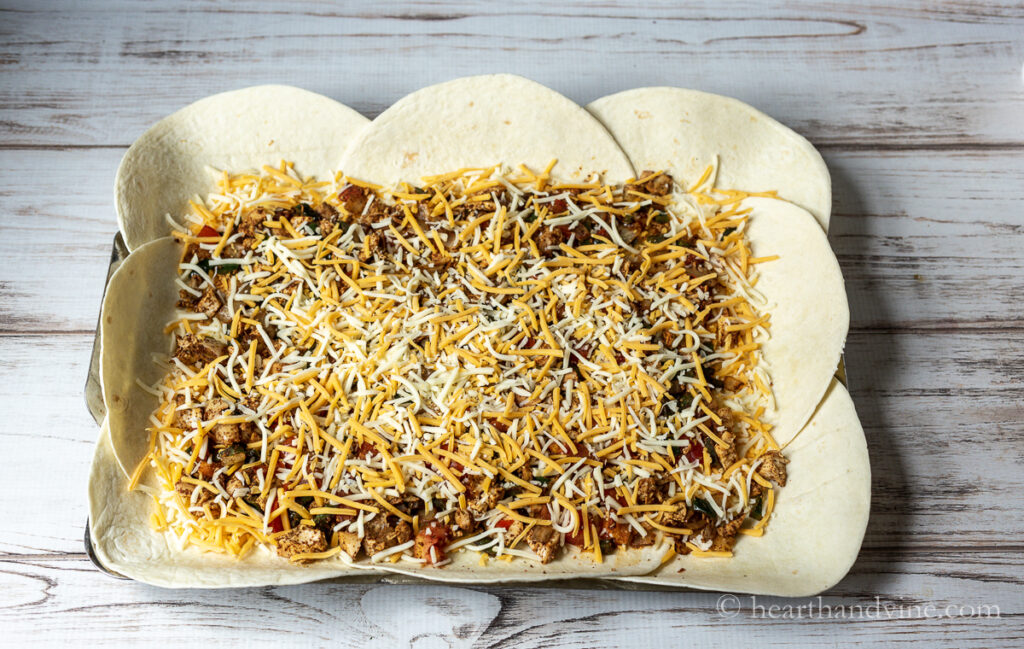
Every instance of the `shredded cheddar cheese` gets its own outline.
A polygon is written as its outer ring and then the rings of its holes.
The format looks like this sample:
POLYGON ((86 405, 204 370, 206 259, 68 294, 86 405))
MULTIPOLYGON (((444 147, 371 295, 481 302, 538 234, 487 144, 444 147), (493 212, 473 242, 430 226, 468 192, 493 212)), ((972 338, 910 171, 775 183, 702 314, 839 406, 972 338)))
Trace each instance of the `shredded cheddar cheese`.
POLYGON ((679 554, 728 558, 736 533, 760 536, 775 504, 773 483, 760 473, 777 447, 762 416, 772 394, 759 352, 772 320, 755 308, 757 266, 775 257, 751 258, 744 239, 743 192, 714 190, 712 168, 681 198, 667 191, 672 178, 652 171, 620 188, 599 182, 550 185, 551 164, 546 170, 463 169, 424 180, 425 186, 384 188, 339 174, 329 183, 300 177, 287 162, 254 174, 218 174, 216 191, 202 204, 192 202, 180 240, 187 245, 178 270, 182 315, 165 327, 179 343, 164 380, 153 387, 163 400, 154 414, 150 452, 131 479, 135 486, 144 466, 152 466, 163 489, 153 524, 194 546, 242 557, 264 544, 299 562, 339 556, 444 565, 446 549, 485 552, 503 559, 548 561, 569 544, 603 562, 610 550, 671 540, 664 562, 679 554), (760 519, 740 530, 754 508, 752 488, 759 494, 760 519))

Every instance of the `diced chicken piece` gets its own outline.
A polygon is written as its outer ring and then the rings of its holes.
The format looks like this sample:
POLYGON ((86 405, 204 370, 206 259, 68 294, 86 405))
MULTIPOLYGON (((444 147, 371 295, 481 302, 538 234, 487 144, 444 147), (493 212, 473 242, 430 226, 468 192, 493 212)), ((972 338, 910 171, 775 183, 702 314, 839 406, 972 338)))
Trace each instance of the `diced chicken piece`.
POLYGON ((743 382, 737 378, 730 376, 728 376, 723 379, 723 388, 727 391, 732 392, 736 392, 740 390, 743 386, 743 382))
POLYGON ((565 237, 563 231, 556 228, 546 227, 542 227, 537 236, 537 246, 541 253, 547 253, 556 251, 561 243, 564 243, 565 237))
POLYGON ((203 460, 201 460, 198 465, 197 470, 199 477, 205 480, 211 480, 218 469, 222 467, 222 463, 203 460))
POLYGON ((499 485, 492 482, 488 488, 484 490, 485 477, 478 475, 465 475, 464 482, 467 488, 466 495, 468 508, 475 516, 481 516, 493 509, 504 496, 504 489, 499 485))
POLYGON ((227 324, 231 323, 233 319, 234 314, 228 307, 226 301, 221 307, 214 315, 215 318, 222 323, 227 324))
POLYGON ((684 503, 681 502, 676 505, 676 510, 672 512, 665 512, 662 516, 660 522, 663 526, 682 528, 686 528, 689 513, 684 503))
POLYGON ((261 510, 265 507, 270 494, 270 489, 266 496, 262 495, 256 471, 261 468, 265 476, 267 466, 262 464, 256 466, 237 470, 228 481, 224 488, 229 495, 236 498, 244 498, 251 503, 255 503, 261 510))
POLYGON ((768 452, 761 456, 762 464, 758 467, 757 471, 761 476, 778 484, 785 487, 787 479, 787 471, 786 466, 789 460, 778 451, 773 450, 768 452))
POLYGON ((532 529, 526 538, 529 547, 540 557, 541 563, 549 563, 555 558, 559 545, 560 540, 559 535, 551 526, 537 526, 532 529))
POLYGON ((330 203, 321 203, 313 208, 316 213, 323 219, 330 219, 339 216, 337 211, 330 203))
POLYGON ((319 223, 319 234, 325 238, 334 232, 334 230, 340 228, 343 232, 349 227, 348 223, 343 220, 339 212, 329 203, 323 203, 313 209, 321 217, 319 223))
POLYGON ((227 353, 225 345, 206 337, 188 334, 178 338, 176 351, 174 355, 186 365, 191 366, 204 365, 227 353))
POLYGON ((301 525, 284 533, 276 539, 278 555, 286 558, 290 558, 298 554, 322 552, 327 550, 327 540, 323 531, 315 527, 307 525, 301 525))
POLYGON ((267 214, 263 207, 259 207, 242 215, 236 227, 236 232, 242 234, 248 245, 248 239, 254 237, 258 229, 267 220, 267 214))
POLYGON ((228 481, 224 488, 228 495, 234 498, 241 498, 247 496, 252 492, 249 484, 243 481, 243 478, 247 477, 243 471, 236 471, 228 481))
POLYGON ((185 395, 179 394, 175 396, 174 401, 177 407, 175 413, 173 422, 175 426, 184 430, 188 430, 195 429, 201 417, 201 412, 199 408, 195 407, 184 408, 185 400, 185 395))
POLYGON ((258 411, 261 404, 265 396, 254 390, 241 399, 241 404, 252 411, 258 411))
POLYGON ((624 190, 627 194, 627 200, 637 200, 637 196, 628 194, 629 191, 635 191, 656 196, 664 196, 670 193, 672 189, 672 177, 666 173, 661 173, 656 176, 650 177, 656 173, 651 170, 645 170, 638 175, 638 179, 645 182, 634 184, 630 184, 625 186, 624 190))
POLYGON ((205 420, 210 420, 220 416, 225 413, 231 410, 231 404, 226 400, 219 398, 209 400, 205 403, 203 415, 205 420))
POLYGON ((363 547, 366 554, 370 557, 377 553, 399 544, 409 541, 412 537, 412 528, 405 521, 399 520, 394 526, 387 521, 388 517, 379 513, 375 518, 365 524, 364 531, 363 547))
MULTIPOLYGON (((200 296, 197 296, 182 288, 179 292, 179 299, 177 303, 177 308, 194 311, 200 296)), ((191 274, 186 281, 186 284, 193 289, 198 289, 203 280, 196 274, 191 274)))
POLYGON ((370 261, 374 257, 385 250, 385 246, 384 235, 378 232, 372 232, 367 236, 362 248, 359 253, 358 257, 360 261, 365 263, 370 261))
POLYGON ((709 525, 702 531, 702 538, 711 540, 712 544, 709 550, 716 551, 731 551, 735 542, 736 537, 743 521, 742 517, 717 527, 709 525))
POLYGON ((727 430, 719 433, 718 437, 726 444, 724 445, 714 443, 714 449, 716 454, 723 469, 727 468, 738 460, 738 454, 735 448, 735 435, 731 432, 727 430))
POLYGON ((216 289, 209 287, 204 290, 202 297, 199 300, 194 309, 196 313, 202 313, 208 318, 212 318, 221 308, 223 303, 219 298, 216 289))
POLYGON ((470 511, 461 508, 454 511, 454 520, 455 524, 462 532, 467 534, 473 532, 476 527, 476 522, 474 517, 470 511))
POLYGON ((357 533, 348 531, 340 531, 336 533, 339 544, 344 552, 353 560, 357 557, 361 548, 362 542, 357 533))
POLYGON ((513 520, 507 529, 505 535, 505 542, 507 546, 522 533, 525 527, 520 521, 513 520))
POLYGON ((722 423, 721 425, 725 428, 731 430, 736 427, 736 421, 730 409, 726 407, 719 407, 714 409, 714 413, 718 416, 722 423))
POLYGON ((641 504, 659 504, 663 499, 663 495, 655 479, 649 477, 638 480, 637 495, 637 501, 641 504))
MULTIPOLYGON (((242 433, 240 425, 235 423, 218 423, 211 428, 210 433, 216 443, 223 446, 227 446, 236 444, 242 441, 242 433)), ((203 417, 205 421, 213 420, 226 414, 231 408, 231 404, 224 399, 216 398, 206 403, 204 410, 203 417)))
MULTIPOLYGON (((661 173, 652 179, 647 181, 644 185, 648 193, 657 196, 664 196, 670 193, 672 189, 672 177, 666 173, 661 173)), ((643 176, 648 176, 651 174, 645 171, 643 176)))
POLYGON ((657 539, 657 530, 652 526, 645 522, 640 524, 646 533, 642 535, 634 530, 635 533, 631 536, 630 547, 646 547, 654 544, 657 539))
POLYGON ((181 497, 187 506, 202 505, 212 500, 216 495, 202 486, 179 480, 175 486, 175 490, 181 497), (196 498, 193 503, 193 496, 196 498))
POLYGON ((432 251, 429 257, 429 269, 436 272, 442 272, 452 265, 453 260, 447 253, 440 251, 432 251))

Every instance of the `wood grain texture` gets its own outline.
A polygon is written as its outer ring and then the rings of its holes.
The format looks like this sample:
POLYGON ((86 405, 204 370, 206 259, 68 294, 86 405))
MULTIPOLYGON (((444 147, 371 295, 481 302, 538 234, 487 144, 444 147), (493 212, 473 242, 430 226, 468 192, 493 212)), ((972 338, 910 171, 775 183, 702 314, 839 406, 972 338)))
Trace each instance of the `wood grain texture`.
POLYGON ((494 71, 521 72, 584 103, 608 92, 649 85, 695 87, 740 98, 787 122, 819 144, 834 146, 1020 146, 1024 140, 1024 116, 1019 109, 1024 9, 1018 3, 975 5, 971 3, 860 3, 843 7, 818 2, 738 3, 725 8, 718 2, 560 3, 398 2, 373 10, 372 5, 290 2, 286 10, 273 0, 140 7, 132 2, 73 4, 53 0, 21 3, 5 13, 0 30, 0 132, 8 144, 43 146, 75 144, 126 145, 152 122, 184 104, 217 91, 270 81, 292 83, 332 96, 372 116, 409 91, 452 77, 494 71))
MULTIPOLYGON (((233 646, 254 633, 275 646, 517 647, 720 646, 827 646, 848 645, 1024 647, 1024 322, 1024 87, 1024 7, 1018 3, 746 3, 604 2, 401 2, 377 4, 254 1, 165 4, 107 0, 91 3, 0 1, 0 407, 6 466, 0 477, 0 622, 4 645, 233 646), (873 470, 872 514, 863 550, 850 575, 820 601, 828 606, 890 606, 852 618, 760 619, 746 597, 734 618, 716 610, 719 594, 330 584, 222 592, 168 591, 111 579, 96 571, 82 553, 86 480, 96 431, 81 394, 115 222, 111 192, 115 168, 126 146, 154 121, 202 95, 257 83, 290 82, 337 98, 372 116, 408 91, 455 76, 494 71, 523 73, 583 103, 606 93, 643 85, 680 85, 738 96, 792 126, 821 146, 833 176, 835 200, 831 239, 845 275, 853 320, 846 356, 851 391, 865 428, 873 470), (998 618, 968 616, 944 617, 946 606, 998 606, 998 618)), ((817 604, 817 600, 758 599, 760 606, 817 604)))
POLYGON ((900 646, 940 646, 951 622, 959 626, 956 647, 1010 647, 1020 640, 1020 630, 1009 623, 1024 613, 1024 602, 1014 596, 1019 587, 1020 560, 999 554, 971 555, 893 564, 886 556, 865 557, 844 582, 826 597, 801 600, 739 597, 739 613, 732 618, 718 613, 719 593, 592 591, 526 588, 314 584, 240 591, 168 591, 130 582, 99 580, 83 557, 36 558, 0 563, 0 587, 9 594, 0 610, 0 623, 16 632, 7 636, 20 646, 41 646, 73 639, 95 645, 172 646, 203 638, 203 646, 232 646, 258 629, 260 641, 285 648, 305 644, 340 647, 384 646, 435 647, 649 647, 715 637, 717 646, 746 646, 753 634, 759 646, 780 647, 852 644, 885 638, 900 646), (769 607, 814 606, 876 607, 878 611, 854 620, 766 619, 769 607), (972 588, 963 588, 964 566, 977 563, 982 559, 987 580, 972 588), (906 590, 898 595, 875 595, 897 576, 906 590), (965 608, 963 618, 940 620, 949 605, 965 608), (35 631, 18 622, 27 616, 36 621, 35 631))

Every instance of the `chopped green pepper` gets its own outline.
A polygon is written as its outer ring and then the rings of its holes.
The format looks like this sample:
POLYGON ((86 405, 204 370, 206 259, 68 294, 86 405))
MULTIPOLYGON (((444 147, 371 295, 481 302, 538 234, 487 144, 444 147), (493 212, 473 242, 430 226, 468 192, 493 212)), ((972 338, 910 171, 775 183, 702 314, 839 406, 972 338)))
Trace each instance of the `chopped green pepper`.
POLYGON ((759 520, 763 518, 763 497, 759 495, 753 502, 749 515, 752 518, 759 520))
POLYGON ((209 259, 201 259, 196 264, 200 269, 209 274, 217 275, 224 274, 230 274, 238 271, 242 265, 238 264, 211 264, 209 259))
POLYGON ((709 443, 705 443, 704 447, 708 452, 712 462, 715 463, 720 463, 719 458, 715 450, 714 444, 709 443))
POLYGON ((244 462, 246 457, 246 449, 244 445, 240 444, 233 444, 219 451, 216 457, 219 461, 229 465, 234 464, 238 464, 244 462))
POLYGON ((715 510, 703 499, 698 498, 693 500, 693 509, 710 517, 717 517, 715 510))

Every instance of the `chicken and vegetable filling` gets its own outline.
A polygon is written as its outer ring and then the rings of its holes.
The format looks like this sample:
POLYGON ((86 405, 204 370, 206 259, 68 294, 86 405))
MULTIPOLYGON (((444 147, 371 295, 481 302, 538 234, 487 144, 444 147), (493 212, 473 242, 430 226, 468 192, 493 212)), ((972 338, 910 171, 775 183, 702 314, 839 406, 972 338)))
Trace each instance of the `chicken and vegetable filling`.
POLYGON ((188 544, 241 556, 263 543, 295 561, 312 561, 344 553, 350 560, 395 561, 444 566, 455 552, 477 552, 482 563, 495 559, 549 562, 568 553, 606 554, 656 545, 671 553, 729 557, 738 534, 762 535, 778 487, 786 483, 786 462, 762 417, 771 406, 771 389, 759 352, 770 318, 757 309, 756 260, 749 252, 740 192, 715 190, 708 175, 694 188, 679 188, 668 174, 648 171, 625 185, 551 183, 545 172, 472 169, 424 179, 422 186, 384 189, 339 174, 331 183, 302 178, 284 163, 256 174, 220 175, 216 192, 193 208, 175 234, 186 245, 178 272, 180 318, 166 326, 177 342, 164 380, 151 388, 162 401, 152 418, 150 451, 139 469, 153 466, 162 485, 152 522, 188 544))

